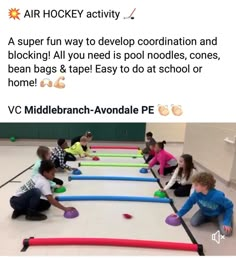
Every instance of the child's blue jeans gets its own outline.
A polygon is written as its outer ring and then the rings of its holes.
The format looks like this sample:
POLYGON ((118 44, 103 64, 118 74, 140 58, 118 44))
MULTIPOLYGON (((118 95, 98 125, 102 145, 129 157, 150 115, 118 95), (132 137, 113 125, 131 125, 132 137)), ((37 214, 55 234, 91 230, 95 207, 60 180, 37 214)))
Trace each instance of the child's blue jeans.
MULTIPOLYGON (((224 214, 222 214, 217 217, 211 217, 207 216, 202 213, 201 209, 200 208, 193 216, 190 221, 191 225, 195 227, 200 226, 200 225, 205 223, 210 222, 215 218, 217 219, 217 224, 218 222, 219 229, 222 235, 229 236, 232 234, 232 230, 230 233, 227 233, 224 229, 223 218, 224 220, 224 214)), ((232 218, 231 225, 230 225, 233 229, 233 216, 232 218)))

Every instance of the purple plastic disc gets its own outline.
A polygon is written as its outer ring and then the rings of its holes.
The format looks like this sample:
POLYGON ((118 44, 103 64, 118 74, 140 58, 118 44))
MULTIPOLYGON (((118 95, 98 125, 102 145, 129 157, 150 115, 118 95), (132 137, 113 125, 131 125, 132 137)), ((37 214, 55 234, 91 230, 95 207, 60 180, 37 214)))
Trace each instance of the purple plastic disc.
POLYGON ((67 211, 64 213, 64 217, 68 219, 70 219, 75 218, 79 216, 79 212, 75 209, 69 211, 67 211))
POLYGON ((181 223, 181 221, 179 217, 171 215, 170 215, 166 218, 165 222, 169 225, 174 226, 179 226, 181 223))

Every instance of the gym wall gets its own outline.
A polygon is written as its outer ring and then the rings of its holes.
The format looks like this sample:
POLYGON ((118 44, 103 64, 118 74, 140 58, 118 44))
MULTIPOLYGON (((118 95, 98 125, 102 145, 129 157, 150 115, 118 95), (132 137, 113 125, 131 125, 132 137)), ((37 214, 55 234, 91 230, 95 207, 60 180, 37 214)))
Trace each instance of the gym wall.
POLYGON ((191 124, 187 124, 186 129, 184 145, 184 153, 188 153, 192 154, 194 159, 202 165, 223 179, 228 182, 234 177, 236 178, 236 173, 234 169, 236 168, 235 153, 235 144, 226 143, 224 140, 227 136, 230 140, 234 140, 234 136, 236 135, 236 123, 195 123, 191 124))
POLYGON ((184 123, 147 123, 146 126, 146 132, 150 131, 153 132, 154 136, 155 139, 159 141, 166 140, 166 141, 172 143, 170 142, 184 143, 185 131, 186 124, 184 123))
POLYGON ((17 139, 54 139, 63 138, 70 139, 74 137, 82 134, 89 130, 94 134, 94 139, 97 141, 143 141, 145 133, 145 129, 146 125, 145 123, 2 123, 0 126, 0 138, 8 138, 13 136, 17 139))

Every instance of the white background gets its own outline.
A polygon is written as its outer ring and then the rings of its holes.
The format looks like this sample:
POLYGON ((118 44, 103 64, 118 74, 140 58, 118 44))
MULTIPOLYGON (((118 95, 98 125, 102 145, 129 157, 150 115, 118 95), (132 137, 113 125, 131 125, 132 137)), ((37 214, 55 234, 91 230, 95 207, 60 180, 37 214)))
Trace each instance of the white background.
MULTIPOLYGON (((235 112, 236 104, 234 92, 235 80, 235 29, 236 19, 234 6, 236 1, 201 0, 195 1, 184 0, 146 1, 74 1, 50 1, 32 2, 21 0, 23 1, 6 1, 2 4, 0 12, 1 30, 0 52, 1 56, 1 83, 0 122, 85 122, 89 121, 100 122, 235 122, 235 112), (57 79, 60 73, 48 76, 41 74, 8 74, 8 65, 9 61, 7 55, 8 50, 27 51, 28 47, 8 46, 9 38, 48 38, 93 38, 98 39, 102 37, 111 38, 159 38, 163 37, 176 38, 180 37, 201 39, 218 37, 218 46, 167 47, 134 47, 130 49, 121 46, 101 47, 85 47, 79 48, 75 46, 67 47, 68 52, 101 52, 105 51, 132 52, 150 51, 157 52, 166 52, 170 50, 187 53, 194 52, 218 52, 221 59, 218 63, 212 60, 191 61, 157 60, 135 60, 126 62, 118 60, 75 60, 67 64, 78 66, 90 64, 119 65, 133 66, 139 64, 145 67, 149 65, 184 65, 189 64, 203 66, 203 72, 199 74, 146 74, 120 74, 113 76, 109 74, 85 74, 81 75, 65 73, 65 89, 30 87, 20 88, 8 87, 8 78, 17 79, 32 79, 37 78, 39 83, 43 78, 57 79), (80 107, 86 105, 92 108, 98 105, 105 107, 120 107, 121 105, 139 107, 146 105, 155 106, 155 115, 98 115, 14 115, 9 113, 8 106, 15 105, 37 105, 35 106, 46 105, 66 107, 80 107), (24 19, 23 15, 27 9, 58 9, 84 9, 84 15, 87 11, 112 10, 121 12, 119 19, 88 19, 84 16, 80 19, 24 19), (182 106, 184 113, 179 117, 171 115, 164 117, 158 113, 158 104, 170 105, 177 104, 182 106), (9 19, 7 11, 11 8, 20 8, 21 20, 9 19), (135 7, 134 20, 122 19, 131 13, 135 7)), ((38 66, 66 64, 66 60, 52 60, 45 62, 38 60, 15 60, 9 62, 13 65, 28 65, 37 64, 38 66)), ((30 51, 49 51, 62 50, 64 46, 45 46, 41 47, 31 47, 30 51)))

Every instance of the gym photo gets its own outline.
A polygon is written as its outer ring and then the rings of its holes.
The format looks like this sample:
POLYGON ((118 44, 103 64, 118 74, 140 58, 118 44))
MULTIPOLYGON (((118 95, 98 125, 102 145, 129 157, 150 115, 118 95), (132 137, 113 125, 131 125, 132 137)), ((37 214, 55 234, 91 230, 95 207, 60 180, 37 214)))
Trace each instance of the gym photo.
POLYGON ((236 123, 0 123, 0 159, 2 167, 0 178, 0 190, 2 203, 0 220, 1 228, 0 239, 1 243, 1 255, 8 256, 202 256, 235 256, 235 218, 234 214, 236 198, 236 123))

